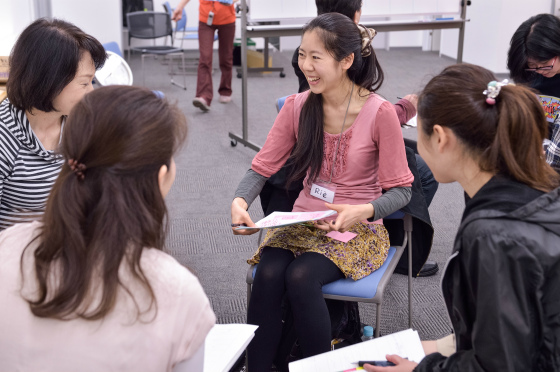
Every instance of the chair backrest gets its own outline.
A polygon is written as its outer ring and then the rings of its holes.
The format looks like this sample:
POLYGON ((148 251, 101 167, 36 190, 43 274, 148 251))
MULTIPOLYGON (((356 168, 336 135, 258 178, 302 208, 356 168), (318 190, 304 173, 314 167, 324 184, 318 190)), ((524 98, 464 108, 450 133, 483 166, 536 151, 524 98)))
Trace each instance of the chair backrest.
POLYGON ((173 32, 172 28, 170 14, 163 12, 146 11, 142 12, 136 12, 128 13, 127 15, 129 38, 152 39, 163 37, 172 37, 173 32))
POLYGON ((168 3, 167 1, 162 4, 163 7, 165 12, 169 14, 170 17, 172 17, 172 9, 169 2, 168 3))
POLYGON ((111 42, 103 44, 103 46, 106 51, 110 51, 120 56, 121 57, 123 57, 122 53, 117 43, 115 42, 111 42))
POLYGON ((187 14, 184 8, 183 7, 182 13, 182 17, 180 20, 176 22, 176 26, 175 30, 180 32, 185 31, 187 22, 187 14))
POLYGON ((285 97, 278 98, 276 103, 277 111, 279 112, 282 108, 288 96, 283 96, 285 97))
POLYGON ((151 11, 155 10, 154 9, 153 4, 153 0, 143 0, 143 2, 144 10, 151 11))
POLYGON ((112 85, 133 85, 133 75, 126 61, 122 57, 122 56, 108 49, 106 49, 108 57, 103 66, 95 72, 95 78, 98 83, 103 86, 112 85))

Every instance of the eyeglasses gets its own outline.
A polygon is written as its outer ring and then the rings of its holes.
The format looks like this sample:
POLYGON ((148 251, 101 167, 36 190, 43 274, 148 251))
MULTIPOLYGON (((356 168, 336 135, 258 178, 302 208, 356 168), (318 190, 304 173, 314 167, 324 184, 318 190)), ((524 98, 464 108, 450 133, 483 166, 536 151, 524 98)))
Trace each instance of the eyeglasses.
POLYGON ((557 58, 556 56, 553 60, 553 61, 552 65, 539 67, 537 68, 526 68, 525 71, 530 72, 545 71, 549 71, 553 69, 554 68, 554 64, 557 58))

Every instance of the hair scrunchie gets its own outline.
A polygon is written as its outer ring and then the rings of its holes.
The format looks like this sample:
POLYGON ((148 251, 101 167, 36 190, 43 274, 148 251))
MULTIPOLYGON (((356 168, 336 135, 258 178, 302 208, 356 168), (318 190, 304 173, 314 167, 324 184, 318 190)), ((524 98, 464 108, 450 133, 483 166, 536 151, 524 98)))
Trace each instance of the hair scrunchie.
POLYGON ((496 103, 496 99, 498 96, 503 86, 511 85, 515 85, 512 83, 510 83, 508 79, 504 79, 502 82, 492 81, 488 83, 487 88, 487 89, 483 91, 483 94, 487 96, 486 101, 486 103, 490 105, 494 105, 496 103))
POLYGON ((84 164, 78 162, 77 160, 73 159, 68 159, 68 161, 67 162, 71 170, 75 174, 78 179, 78 180, 83 181, 85 177, 84 173, 87 168, 84 164))
POLYGON ((358 24, 358 28, 359 28, 362 39, 362 44, 361 53, 362 57, 367 57, 371 55, 372 53, 372 49, 373 49, 371 45, 374 37, 376 36, 377 32, 375 29, 369 28, 366 27, 361 24, 358 24))

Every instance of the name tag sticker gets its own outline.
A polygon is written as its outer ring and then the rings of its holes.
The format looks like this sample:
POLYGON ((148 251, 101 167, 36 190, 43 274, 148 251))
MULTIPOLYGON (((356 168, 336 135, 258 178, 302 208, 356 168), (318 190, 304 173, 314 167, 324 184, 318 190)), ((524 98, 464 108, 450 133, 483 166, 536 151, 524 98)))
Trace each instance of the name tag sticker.
POLYGON ((336 231, 332 231, 325 235, 332 239, 340 241, 346 243, 351 240, 357 236, 357 234, 348 231, 343 233, 336 231))
POLYGON ((336 185, 330 184, 326 185, 328 184, 313 183, 311 187, 310 194, 312 196, 325 201, 329 203, 333 203, 336 189, 336 185))

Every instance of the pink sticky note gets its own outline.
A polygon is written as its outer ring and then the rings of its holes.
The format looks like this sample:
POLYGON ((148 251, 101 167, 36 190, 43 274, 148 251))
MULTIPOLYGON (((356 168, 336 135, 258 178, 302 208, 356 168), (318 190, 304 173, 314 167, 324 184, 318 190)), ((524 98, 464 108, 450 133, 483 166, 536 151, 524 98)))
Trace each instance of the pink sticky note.
POLYGON ((357 236, 357 234, 348 231, 343 233, 336 231, 332 231, 325 235, 333 239, 346 243, 351 240, 357 236))

